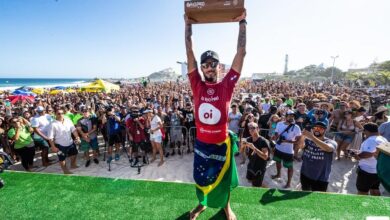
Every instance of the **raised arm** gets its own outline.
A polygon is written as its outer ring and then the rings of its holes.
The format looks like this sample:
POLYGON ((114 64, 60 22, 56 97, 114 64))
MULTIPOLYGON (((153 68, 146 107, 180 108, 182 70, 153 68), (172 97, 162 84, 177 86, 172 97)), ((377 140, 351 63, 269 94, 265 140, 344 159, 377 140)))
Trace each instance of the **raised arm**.
POLYGON ((232 65, 232 69, 241 74, 242 69, 245 55, 246 55, 246 24, 247 24, 245 19, 246 17, 246 13, 245 11, 242 15, 235 19, 233 20, 235 21, 239 21, 239 31, 237 48, 237 52, 234 58, 232 65))
POLYGON ((187 67, 188 73, 190 73, 196 69, 197 69, 197 62, 195 58, 192 46, 192 21, 185 15, 184 14, 185 24, 185 43, 186 47, 187 63, 187 67))

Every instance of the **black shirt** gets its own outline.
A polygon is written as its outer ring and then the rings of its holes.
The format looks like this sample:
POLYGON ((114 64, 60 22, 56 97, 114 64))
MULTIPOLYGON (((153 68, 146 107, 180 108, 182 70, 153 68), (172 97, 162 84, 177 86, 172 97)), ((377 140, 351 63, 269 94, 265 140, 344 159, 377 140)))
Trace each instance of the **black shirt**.
MULTIPOLYGON (((267 165, 267 160, 265 160, 258 156, 256 153, 252 155, 253 150, 252 150, 248 148, 248 155, 249 161, 248 166, 248 170, 250 170, 254 171, 255 174, 257 170, 265 170, 267 165)), ((257 140, 253 142, 252 137, 248 138, 246 142, 253 143, 254 146, 261 151, 264 148, 268 149, 269 154, 270 152, 270 146, 269 141, 261 136, 257 139, 257 140)))

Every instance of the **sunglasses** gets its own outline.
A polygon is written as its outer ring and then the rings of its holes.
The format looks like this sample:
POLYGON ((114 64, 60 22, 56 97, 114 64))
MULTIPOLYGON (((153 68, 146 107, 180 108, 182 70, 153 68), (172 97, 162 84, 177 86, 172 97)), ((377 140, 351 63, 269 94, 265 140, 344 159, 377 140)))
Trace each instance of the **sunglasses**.
POLYGON ((218 65, 219 63, 215 61, 213 62, 202 63, 201 66, 202 68, 206 69, 210 67, 213 69, 215 69, 218 65))
POLYGON ((325 130, 325 128, 317 126, 315 126, 314 128, 313 126, 313 131, 321 131, 325 130))
POLYGON ((252 130, 254 130, 258 128, 259 127, 250 127, 247 129, 252 130))
POLYGON ((62 112, 58 112, 57 115, 64 115, 64 113, 62 112))

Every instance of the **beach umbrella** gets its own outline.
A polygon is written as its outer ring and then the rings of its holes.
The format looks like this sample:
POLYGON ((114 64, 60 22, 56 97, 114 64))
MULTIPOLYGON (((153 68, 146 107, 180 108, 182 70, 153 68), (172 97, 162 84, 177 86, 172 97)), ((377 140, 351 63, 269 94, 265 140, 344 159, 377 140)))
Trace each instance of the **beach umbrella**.
POLYGON ((54 88, 54 89, 59 90, 64 90, 67 88, 63 86, 57 86, 55 87, 54 88))
POLYGON ((26 86, 22 86, 22 87, 17 88, 14 90, 22 90, 29 91, 33 89, 34 89, 34 88, 26 86))
POLYGON ((14 104, 18 102, 22 102, 23 104, 23 102, 34 103, 35 99, 33 96, 17 95, 13 95, 15 96, 10 96, 8 97, 11 103, 14 104))
POLYGON ((42 94, 46 91, 42 88, 34 88, 32 91, 33 93, 38 94, 42 94))
POLYGON ((76 93, 77 91, 75 89, 69 88, 65 90, 67 91, 66 92, 72 93, 76 93))
POLYGON ((15 95, 30 96, 36 97, 35 96, 37 95, 34 93, 29 91, 21 90, 16 90, 11 94, 15 95))

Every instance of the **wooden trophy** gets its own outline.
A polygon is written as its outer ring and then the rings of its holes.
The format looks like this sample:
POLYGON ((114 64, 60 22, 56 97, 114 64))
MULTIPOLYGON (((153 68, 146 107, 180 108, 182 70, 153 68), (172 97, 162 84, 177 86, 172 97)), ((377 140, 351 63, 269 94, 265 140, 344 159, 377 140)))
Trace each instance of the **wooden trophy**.
POLYGON ((244 4, 244 0, 192 0, 190 1, 185 1, 184 5, 185 9, 185 13, 191 20, 195 21, 195 24, 209 23, 232 22, 234 18, 239 17, 245 11, 244 4))

